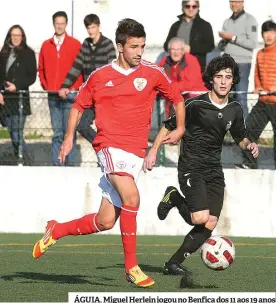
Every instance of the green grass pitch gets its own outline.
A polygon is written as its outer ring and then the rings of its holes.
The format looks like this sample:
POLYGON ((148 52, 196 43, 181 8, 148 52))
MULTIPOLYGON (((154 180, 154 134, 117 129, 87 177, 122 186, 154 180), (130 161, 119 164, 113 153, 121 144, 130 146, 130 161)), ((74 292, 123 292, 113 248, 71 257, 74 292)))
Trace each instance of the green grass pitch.
POLYGON ((269 238, 231 238, 236 247, 236 259, 231 267, 224 271, 216 272, 205 267, 197 253, 188 258, 185 263, 188 273, 187 277, 167 276, 162 275, 162 265, 175 251, 182 242, 183 237, 169 236, 138 236, 138 244, 137 249, 140 266, 145 272, 153 277, 156 283, 153 287, 147 289, 139 288, 126 282, 124 273, 122 248, 120 236, 98 235, 71 237, 64 238, 51 247, 44 256, 37 260, 33 260, 32 253, 33 244, 42 236, 37 234, 0 234, 0 262, 1 266, 0 279, 0 302, 14 302, 18 301, 33 302, 41 301, 54 302, 68 302, 68 292, 136 292, 140 291, 153 292, 222 292, 226 291, 235 292, 248 292, 255 291, 276 292, 276 240, 269 238))

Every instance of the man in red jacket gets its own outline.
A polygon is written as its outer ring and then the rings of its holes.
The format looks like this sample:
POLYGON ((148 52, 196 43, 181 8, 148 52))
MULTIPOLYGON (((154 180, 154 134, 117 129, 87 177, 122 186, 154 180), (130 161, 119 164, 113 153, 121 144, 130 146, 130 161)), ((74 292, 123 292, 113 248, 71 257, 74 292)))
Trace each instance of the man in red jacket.
MULTIPOLYGON (((58 166, 64 165, 58 158, 60 148, 63 141, 67 126, 67 122, 69 117, 69 113, 73 102, 74 96, 73 94, 69 94, 67 99, 61 99, 55 91, 58 91, 61 87, 81 47, 81 45, 79 41, 67 35, 66 29, 68 18, 66 12, 60 11, 53 14, 53 22, 55 33, 53 37, 45 41, 42 45, 39 57, 39 62, 38 71, 41 84, 44 90, 49 91, 48 97, 51 120, 53 130, 52 149, 52 159, 53 165, 58 166)), ((82 76, 80 76, 73 84, 70 89, 73 90, 77 90, 82 83, 82 76)), ((66 165, 73 166, 74 156, 74 147, 66 161, 66 165)), ((74 141, 74 146, 75 148, 75 139, 74 141)))
MULTIPOLYGON (((202 80, 202 77, 200 65, 196 57, 186 52, 186 47, 185 42, 181 38, 175 37, 170 40, 168 46, 169 56, 164 57, 158 65, 164 67, 166 74, 170 77, 173 82, 177 82, 180 88, 180 92, 195 91, 205 91, 207 90, 202 80)), ((172 104, 170 101, 166 101, 166 118, 169 118, 172 104)), ((186 98, 190 98, 196 95, 194 95, 189 93, 185 95, 186 98)))

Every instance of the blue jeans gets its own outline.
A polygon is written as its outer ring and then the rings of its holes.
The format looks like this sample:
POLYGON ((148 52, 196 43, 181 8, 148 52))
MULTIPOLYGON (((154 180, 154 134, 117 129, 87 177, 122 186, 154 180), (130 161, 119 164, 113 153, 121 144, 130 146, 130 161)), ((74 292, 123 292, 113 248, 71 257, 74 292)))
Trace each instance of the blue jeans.
MULTIPOLYGON (((233 90, 234 91, 248 91, 249 77, 251 66, 251 64, 249 63, 238 63, 240 74, 240 81, 235 87, 233 90)), ((245 120, 247 119, 248 113, 247 94, 245 93, 243 94, 236 94, 235 99, 240 103, 243 110, 245 120)))
MULTIPOLYGON (((52 126, 53 130, 52 147, 52 162, 54 166, 64 166, 64 164, 58 159, 61 146, 67 129, 67 125, 70 111, 72 106, 73 100, 72 96, 68 95, 68 99, 63 100, 57 96, 49 96, 49 106, 52 126)), ((67 156, 65 165, 69 166, 73 166, 75 158, 76 150, 76 136, 74 136, 73 147, 71 151, 67 156)))
MULTIPOLYGON (((5 120, 8 130, 10 134, 11 139, 14 152, 15 155, 18 156, 19 146, 19 131, 20 133, 19 124, 19 115, 12 115, 6 117, 5 120)), ((23 138, 23 152, 26 152, 27 150, 27 146, 23 138)), ((26 117, 24 114, 22 118, 23 120, 23 124, 22 126, 24 130, 25 120, 26 122, 26 117)))

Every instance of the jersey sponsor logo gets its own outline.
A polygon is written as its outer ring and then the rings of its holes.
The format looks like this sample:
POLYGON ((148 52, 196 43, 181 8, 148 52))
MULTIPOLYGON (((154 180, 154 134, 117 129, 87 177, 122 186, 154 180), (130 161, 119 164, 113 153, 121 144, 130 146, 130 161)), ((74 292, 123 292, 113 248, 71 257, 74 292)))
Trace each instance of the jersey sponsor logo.
POLYGON ((117 160, 116 165, 119 169, 124 169, 126 166, 126 162, 122 161, 118 161, 117 160))
POLYGON ((232 122, 233 121, 228 121, 227 125, 226 126, 226 130, 229 130, 231 128, 232 122))
POLYGON ((218 114, 218 118, 220 119, 224 116, 223 115, 220 111, 218 114))
POLYGON ((111 80, 109 81, 104 85, 108 87, 113 87, 114 85, 112 81, 111 80))
POLYGON ((138 91, 142 91, 146 86, 147 84, 147 80, 144 78, 135 78, 133 82, 135 87, 138 91))

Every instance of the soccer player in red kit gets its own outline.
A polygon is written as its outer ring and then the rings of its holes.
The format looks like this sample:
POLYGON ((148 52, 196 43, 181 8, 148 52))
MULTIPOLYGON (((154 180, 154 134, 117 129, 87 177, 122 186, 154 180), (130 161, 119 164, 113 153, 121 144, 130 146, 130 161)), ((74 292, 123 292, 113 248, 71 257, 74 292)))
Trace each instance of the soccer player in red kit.
POLYGON ((90 214, 78 219, 63 224, 53 220, 48 222, 45 234, 35 245, 33 251, 33 258, 39 258, 52 245, 60 238, 70 235, 87 235, 110 229, 114 226, 116 221, 120 216, 120 226, 124 251, 126 279, 139 287, 148 287, 154 284, 154 280, 143 272, 138 265, 136 254, 136 237, 137 227, 136 218, 140 201, 136 182, 143 165, 143 161, 146 154, 151 118, 155 97, 158 91, 174 103, 177 121, 177 128, 164 138, 164 143, 177 143, 184 133, 185 109, 182 96, 177 84, 173 84, 164 72, 162 68, 141 59, 144 49, 146 36, 143 25, 132 19, 123 19, 118 25, 116 32, 116 41, 119 57, 109 64, 97 69, 82 86, 71 109, 66 135, 60 151, 60 159, 63 163, 66 157, 72 148, 74 132, 84 110, 94 105, 96 114, 97 135, 93 142, 93 146, 97 154, 103 174, 99 184, 102 190, 102 201, 98 213, 90 214))

